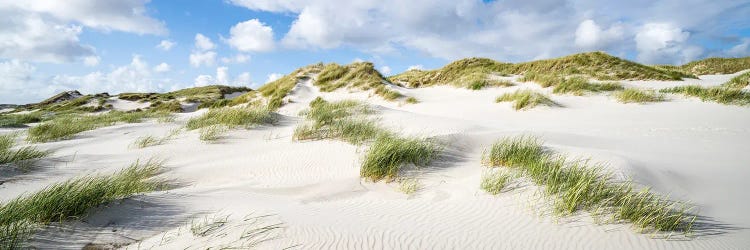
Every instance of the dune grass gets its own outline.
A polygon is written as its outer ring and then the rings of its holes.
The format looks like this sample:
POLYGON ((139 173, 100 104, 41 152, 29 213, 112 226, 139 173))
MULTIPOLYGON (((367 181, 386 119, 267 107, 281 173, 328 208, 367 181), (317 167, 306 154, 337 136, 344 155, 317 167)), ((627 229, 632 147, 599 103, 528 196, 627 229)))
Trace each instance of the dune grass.
POLYGON ((529 90, 518 90, 511 93, 506 93, 496 98, 496 102, 514 102, 513 106, 515 110, 525 110, 530 109, 538 105, 553 106, 561 106, 553 101, 548 97, 540 93, 529 90))
POLYGON ((7 166, 15 166, 24 169, 32 164, 39 159, 47 156, 52 152, 44 150, 40 150, 33 146, 27 146, 16 149, 12 149, 16 146, 15 138, 16 139, 18 135, 14 133, 9 134, 4 134, 0 135, 0 167, 7 166))
POLYGON ((711 101, 727 105, 740 105, 738 106, 750 105, 750 92, 735 88, 717 87, 704 87, 696 85, 691 85, 687 86, 681 86, 659 90, 663 93, 668 93, 681 94, 686 96, 697 97, 704 101, 711 101))
MULTIPOLYGON (((257 91, 264 97, 268 98, 267 105, 270 110, 275 110, 283 105, 283 98, 287 96, 292 89, 296 86, 297 82, 308 77, 307 74, 311 73, 318 72, 323 68, 323 64, 312 64, 298 69, 293 72, 278 79, 261 86, 257 91)), ((242 98, 250 101, 255 99, 255 93, 242 98)))
POLYGON ((360 174, 362 177, 373 181, 385 180, 390 181, 394 180, 403 166, 407 164, 411 164, 420 167, 428 166, 441 150, 438 144, 429 140, 418 138, 405 138, 393 136, 379 136, 369 148, 362 163, 360 174))
POLYGON ((411 104, 415 104, 420 102, 417 98, 413 97, 409 97, 404 101, 407 103, 411 104))
POLYGON ((493 172, 486 172, 482 175, 481 179, 480 188, 488 193, 493 194, 491 195, 496 195, 504 191, 507 186, 512 181, 513 177, 509 172, 501 171, 495 171, 493 172))
POLYGON ((117 123, 137 123, 146 118, 163 117, 171 114, 152 112, 128 112, 112 111, 106 113, 95 115, 66 115, 58 116, 51 120, 29 129, 28 133, 27 140, 31 142, 45 142, 68 139, 77 134, 86 131, 113 125, 117 123))
POLYGON ((358 62, 347 65, 341 65, 334 63, 325 65, 315 80, 314 85, 319 87, 322 92, 329 92, 337 90, 341 88, 346 88, 352 90, 374 90, 374 93, 386 100, 391 101, 403 98, 405 96, 399 92, 387 87, 387 81, 383 75, 375 69, 373 64, 369 62, 358 62))
POLYGON ((642 90, 633 88, 629 88, 622 91, 616 92, 615 96, 619 102, 624 103, 639 103, 660 102, 666 100, 663 95, 656 93, 652 90, 642 90))
POLYGON ((373 139, 388 132, 380 128, 375 121, 367 118, 366 115, 370 114, 375 111, 370 110, 365 104, 355 101, 347 100, 335 102, 328 102, 319 97, 310 103, 310 108, 304 112, 306 118, 308 122, 300 125, 295 130, 293 136, 294 140, 329 139, 339 139, 357 145, 373 139))
POLYGON ((611 174, 605 171, 602 164, 593 164, 586 160, 571 160, 562 155, 557 155, 544 149, 542 142, 534 137, 521 136, 502 139, 493 144, 489 150, 484 153, 482 161, 485 166, 492 167, 499 167, 504 166, 520 172, 538 185, 543 186, 543 194, 552 200, 554 214, 558 216, 566 216, 582 210, 590 212, 596 216, 603 217, 609 217, 609 222, 617 223, 623 221, 631 223, 643 232, 649 231, 656 232, 680 232, 689 233, 696 218, 695 215, 690 214, 691 207, 683 203, 674 201, 650 192, 648 188, 638 190, 635 184, 629 181, 621 182, 612 179, 611 174))
POLYGON ((729 81, 721 85, 724 87, 737 89, 741 89, 747 87, 750 83, 750 72, 746 72, 729 80, 729 81))
POLYGON ((42 112, 30 112, 32 113, 20 114, 0 114, 0 128, 14 128, 23 127, 30 123, 34 123, 43 121, 43 117, 42 112))
POLYGON ((134 163, 129 167, 109 176, 98 175, 82 177, 51 185, 39 191, 18 197, 0 205, 0 245, 5 249, 10 249, 21 247, 23 242, 36 227, 51 223, 84 217, 92 209, 104 204, 139 193, 149 192, 166 187, 163 181, 152 178, 161 172, 162 162, 150 160, 142 163, 138 162, 134 163))
POLYGON ((161 145, 172 139, 178 135, 182 130, 181 128, 177 128, 170 131, 166 136, 160 137, 149 135, 143 136, 136 139, 133 144, 136 148, 144 148, 154 146, 161 145))
POLYGON ((673 67, 687 73, 699 75, 716 74, 732 74, 746 69, 750 69, 750 57, 736 58, 718 58, 714 57, 690 62, 680 66, 673 67))
POLYGON ((564 93, 569 94, 582 95, 587 92, 600 92, 620 90, 625 89, 618 83, 613 82, 597 83, 593 83, 589 82, 586 78, 580 77, 570 77, 559 82, 553 89, 553 93, 557 93, 561 94, 564 93))
POLYGON ((216 125, 212 125, 200 128, 199 131, 199 139, 204 142, 211 143, 218 141, 224 133, 225 134, 228 130, 228 129, 225 125, 221 125, 220 124, 216 125))
POLYGON ((422 186, 418 179, 414 178, 408 178, 406 179, 402 179, 399 183, 399 191, 407 195, 410 195, 416 193, 421 187, 422 186))
POLYGON ((241 127, 248 128, 258 125, 269 124, 275 123, 277 118, 270 108, 262 107, 244 107, 240 108, 224 107, 223 108, 213 109, 198 117, 188 120, 186 127, 188 130, 192 130, 215 125, 222 125, 231 128, 241 127))
POLYGON ((419 87, 424 87, 436 85, 451 85, 468 89, 481 88, 492 86, 505 86, 507 82, 489 79, 491 73, 502 73, 507 71, 507 69, 511 64, 497 62, 491 59, 485 58, 464 58, 450 63, 442 68, 435 70, 412 70, 390 77, 390 81, 400 85, 414 88, 419 87))

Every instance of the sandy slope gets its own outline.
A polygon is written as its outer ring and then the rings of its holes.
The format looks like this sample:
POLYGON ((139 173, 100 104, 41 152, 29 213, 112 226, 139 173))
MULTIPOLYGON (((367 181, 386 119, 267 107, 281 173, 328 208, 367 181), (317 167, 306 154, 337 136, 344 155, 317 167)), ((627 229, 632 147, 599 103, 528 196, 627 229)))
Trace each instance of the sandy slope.
MULTIPOLYGON (((750 200, 744 185, 750 173, 747 164, 750 160, 750 112, 748 108, 721 105, 674 97, 672 101, 647 105, 621 104, 607 96, 551 96, 565 108, 540 108, 522 112, 513 111, 508 103, 493 103, 497 95, 520 88, 541 89, 533 84, 476 91, 444 87, 417 89, 394 88, 421 101, 410 105, 387 102, 366 93, 321 93, 308 81, 294 88, 287 104, 279 112, 283 116, 278 126, 232 131, 217 144, 204 144, 198 140, 197 131, 186 132, 164 145, 137 150, 128 146, 141 135, 164 135, 205 110, 181 114, 175 122, 167 124, 151 123, 118 125, 84 133, 72 140, 41 144, 41 148, 56 148, 55 157, 44 162, 47 166, 28 174, 19 174, 0 186, 0 200, 7 200, 22 193, 40 189, 45 185, 86 173, 115 171, 138 159, 157 157, 166 160, 169 171, 164 175, 185 184, 178 189, 143 195, 101 208, 83 222, 44 231, 37 235, 34 243, 41 247, 60 247, 79 248, 89 243, 129 245, 129 249, 172 249, 238 246, 257 243, 260 248, 277 249, 287 247, 310 249, 510 249, 527 248, 562 249, 741 249, 750 247, 750 232, 742 228, 750 227, 750 200), (496 196, 485 194, 478 187, 482 168, 479 163, 482 150, 498 138, 525 133, 541 136, 555 150, 608 163, 612 170, 681 200, 690 200, 700 208, 701 213, 716 222, 700 228, 692 240, 658 239, 633 232, 628 225, 596 225, 586 213, 556 220, 547 215, 532 186, 527 186, 496 196), (405 134, 436 137, 447 143, 445 156, 431 167, 406 174, 420 179, 424 186, 417 194, 409 196, 399 193, 394 184, 364 182, 359 179, 359 160, 365 149, 336 141, 293 142, 291 138, 300 111, 319 94, 330 100, 352 98, 366 100, 378 109, 381 124, 405 134), (201 236, 195 236, 190 229, 201 228, 201 220, 216 221, 226 215, 226 224, 201 236), (273 228, 259 233, 251 229, 265 226, 273 228), (284 229, 273 229, 277 223, 283 223, 284 229)), ((693 82, 706 86, 720 84, 732 76, 708 76, 693 82)), ((667 82, 633 82, 632 86, 656 86, 672 84, 667 82)))

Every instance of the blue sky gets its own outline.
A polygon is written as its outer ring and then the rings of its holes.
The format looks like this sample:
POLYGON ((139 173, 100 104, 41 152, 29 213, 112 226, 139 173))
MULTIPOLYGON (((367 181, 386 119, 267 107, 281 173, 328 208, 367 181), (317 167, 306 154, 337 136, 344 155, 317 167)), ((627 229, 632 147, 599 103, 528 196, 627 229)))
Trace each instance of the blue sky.
POLYGON ((749 1, 640 0, 624 2, 616 1, 575 1, 569 0, 519 1, 443 0, 428 1, 370 0, 351 1, 329 0, 205 0, 198 1, 136 0, 37 0, 25 2, 0 1, 0 90, 0 103, 24 103, 38 101, 60 91, 76 89, 86 93, 104 92, 165 91, 208 84, 222 84, 258 87, 279 74, 286 74, 299 67, 318 62, 349 63, 358 60, 372 61, 384 74, 395 74, 413 67, 429 69, 437 68, 453 60, 472 56, 489 57, 499 61, 515 62, 560 56, 579 52, 600 50, 638 62, 677 64, 710 56, 739 57, 750 55, 750 5, 749 1), (158 47, 164 41, 173 46, 158 47))

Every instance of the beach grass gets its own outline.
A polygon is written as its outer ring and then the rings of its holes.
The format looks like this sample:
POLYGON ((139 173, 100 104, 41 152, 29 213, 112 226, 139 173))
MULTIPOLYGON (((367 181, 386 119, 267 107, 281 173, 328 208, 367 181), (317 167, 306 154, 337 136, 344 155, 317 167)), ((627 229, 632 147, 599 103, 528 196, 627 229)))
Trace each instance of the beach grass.
POLYGON ((149 135, 143 136, 138 138, 134 141, 133 146, 137 148, 144 148, 154 146, 161 145, 172 139, 178 135, 182 132, 182 128, 177 128, 171 130, 166 136, 160 137, 149 135))
POLYGON ((554 86, 553 93, 564 94, 569 94, 582 95, 588 92, 600 92, 620 90, 624 89, 619 83, 611 82, 597 83, 593 83, 589 82, 586 78, 580 77, 572 77, 561 80, 558 84, 554 86))
POLYGON ((486 172, 482 175, 480 184, 480 188, 486 192, 490 194, 495 195, 499 194, 504 191, 507 186, 511 183, 513 177, 510 172, 502 171, 494 171, 492 172, 486 172))
POLYGON ((672 66, 667 68, 673 68, 688 73, 697 75, 718 74, 732 74, 743 70, 750 69, 750 57, 734 58, 718 58, 714 57, 690 62, 680 66, 672 66))
POLYGON ((737 105, 741 106, 750 104, 750 92, 741 89, 721 87, 720 86, 714 87, 704 87, 696 85, 690 85, 686 86, 681 86, 659 90, 660 92, 665 93, 681 94, 686 96, 697 97, 704 101, 711 101, 727 105, 737 105))
POLYGON ((629 88, 619 92, 615 93, 615 96, 618 101, 622 103, 639 103, 660 102, 666 100, 663 95, 659 94, 652 90, 642 90, 633 88, 629 88))
POLYGON ((40 122, 44 120, 42 112, 30 112, 32 113, 18 114, 0 114, 0 127, 5 128, 14 128, 23 127, 27 125, 25 124, 40 122))
POLYGON ((39 159, 48 156, 52 151, 40 150, 33 146, 26 146, 15 149, 16 145, 16 139, 19 134, 13 133, 0 135, 0 167, 5 166, 14 166, 23 169, 29 166, 39 159))
POLYGON ((440 147, 434 142, 426 139, 418 138, 407 138, 392 136, 379 136, 372 144, 369 148, 364 158, 360 172, 361 177, 374 181, 384 180, 391 181, 398 177, 399 172, 404 165, 411 164, 420 167, 428 166, 440 151, 440 147))
POLYGON ((515 110, 523 110, 530 109, 534 107, 539 105, 552 106, 561 106, 545 95, 531 90, 518 90, 511 93, 506 93, 496 98, 495 102, 514 102, 513 106, 515 110))
POLYGON ((407 103, 411 104, 415 104, 420 102, 417 98, 413 97, 409 97, 404 101, 407 103))
POLYGON ((27 140, 31 142, 45 142, 68 139, 81 132, 87 131, 120 123, 136 123, 141 122, 147 118, 162 117, 170 114, 158 112, 128 112, 112 111, 107 113, 92 115, 72 115, 74 114, 58 116, 37 126, 30 128, 28 132, 27 140))
POLYGON ((374 112, 366 105, 360 102, 348 100, 333 102, 326 101, 321 98, 317 98, 310 103, 310 108, 304 112, 307 122, 300 125, 295 129, 293 136, 294 140, 337 139, 342 140, 357 145, 374 139, 378 136, 389 133, 378 126, 375 121, 367 118, 366 115, 374 112))
POLYGON ((162 171, 162 162, 153 160, 143 162, 135 162, 130 166, 114 174, 106 176, 102 175, 88 176, 76 178, 63 182, 51 185, 39 191, 19 196, 0 205, 0 233, 0 246, 11 249, 22 246, 23 242, 36 227, 45 225, 54 222, 62 222, 66 220, 79 219, 87 215, 90 210, 104 204, 136 194, 158 190, 166 187, 165 182, 153 178, 162 171))
POLYGON ((410 195, 416 193, 420 189, 422 185, 417 178, 407 178, 399 181, 399 191, 407 195, 410 195))
POLYGON ((224 108, 211 109, 201 116, 189 119, 185 127, 189 130, 192 130, 215 125, 222 125, 231 128, 241 127, 248 128, 258 125, 269 124, 275 123, 277 119, 275 115, 270 108, 262 107, 244 107, 240 108, 228 107, 222 107, 224 108))
POLYGON ((721 85, 724 87, 737 89, 741 89, 747 87, 750 83, 750 72, 746 72, 731 79, 727 82, 721 85))
POLYGON ((662 196, 652 193, 649 188, 638 188, 633 182, 613 180, 611 173, 607 172, 604 165, 580 159, 569 159, 563 155, 554 154, 544 148, 540 140, 530 135, 500 139, 483 155, 483 165, 490 167, 506 167, 520 172, 538 185, 543 187, 544 195, 552 200, 554 215, 565 216, 584 210, 601 217, 608 217, 610 222, 617 223, 624 221, 631 223, 642 232, 690 232, 696 217, 690 213, 691 207, 684 203, 670 200, 662 196))
POLYGON ((204 142, 211 143, 218 141, 221 137, 224 134, 228 131, 228 127, 224 126, 226 125, 216 124, 218 125, 212 125, 204 127, 199 128, 199 139, 204 142))

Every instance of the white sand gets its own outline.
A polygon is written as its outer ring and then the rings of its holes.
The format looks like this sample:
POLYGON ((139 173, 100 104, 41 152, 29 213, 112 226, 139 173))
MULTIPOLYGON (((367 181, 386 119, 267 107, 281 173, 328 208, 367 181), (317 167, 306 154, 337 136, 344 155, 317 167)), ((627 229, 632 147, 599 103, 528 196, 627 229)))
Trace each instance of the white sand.
POLYGON ((123 111, 129 111, 139 109, 144 109, 150 106, 150 102, 139 102, 119 99, 118 97, 110 97, 107 101, 108 104, 112 104, 114 110, 123 111))
MULTIPOLYGON (((218 144, 200 143, 196 131, 186 132, 164 145, 138 149, 128 147, 139 136, 152 135, 160 136, 206 110, 180 114, 176 122, 168 124, 148 123, 119 125, 86 132, 71 140, 43 144, 39 147, 56 149, 53 159, 43 161, 50 165, 0 185, 0 202, 49 184, 86 173, 115 171, 138 159, 157 157, 166 160, 169 171, 163 175, 186 184, 171 191, 146 194, 98 209, 85 222, 75 223, 75 230, 47 230, 39 234, 35 243, 42 247, 81 247, 89 242, 131 244, 128 249, 202 249, 219 246, 240 246, 239 235, 253 228, 283 222, 284 228, 269 231, 264 237, 276 237, 257 246, 266 249, 294 248, 311 249, 528 249, 745 249, 750 248, 750 232, 741 228, 750 228, 750 200, 745 186, 750 173, 750 109, 675 97, 671 101, 644 105, 619 103, 607 95, 579 96, 551 96, 565 108, 538 108, 523 112, 513 111, 510 103, 494 103, 494 97, 521 88, 541 89, 536 85, 528 83, 513 87, 473 91, 448 87, 413 89, 393 88, 419 99, 420 103, 407 105, 385 101, 371 94, 342 91, 321 94, 309 81, 296 86, 288 100, 292 100, 278 112, 284 115, 278 126, 232 131, 218 144), (479 189, 481 151, 496 139, 525 133, 540 136, 555 150, 610 163, 612 170, 674 198, 693 202, 714 224, 700 228, 692 240, 665 240, 634 232, 628 225, 596 225, 586 213, 556 220, 546 214, 531 185, 492 197, 479 189), (424 187, 412 197, 399 193, 396 184, 370 183, 359 179, 359 163, 365 148, 331 140, 296 142, 290 140, 300 111, 319 94, 330 100, 357 98, 377 106, 382 124, 406 134, 437 137, 449 142, 444 159, 411 175, 418 178, 424 187), (216 214, 229 216, 227 224, 207 236, 193 236, 191 219, 216 214), (258 215, 272 215, 261 219, 246 219, 258 215)), ((719 84, 730 76, 716 76, 694 81, 706 86, 719 84)), ((655 88, 672 82, 632 82, 633 86, 655 88)))

